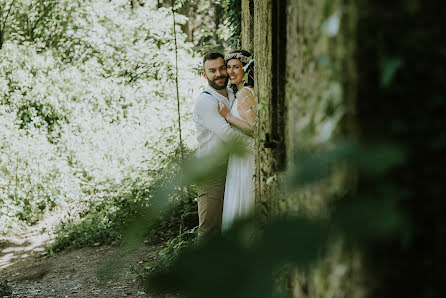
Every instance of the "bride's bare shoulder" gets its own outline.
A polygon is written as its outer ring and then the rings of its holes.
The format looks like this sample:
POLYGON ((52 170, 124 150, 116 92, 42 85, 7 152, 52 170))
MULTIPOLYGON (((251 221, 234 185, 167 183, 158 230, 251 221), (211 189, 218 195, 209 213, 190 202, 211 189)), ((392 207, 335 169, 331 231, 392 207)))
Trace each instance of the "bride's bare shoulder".
POLYGON ((254 92, 247 87, 245 87, 243 88, 239 91, 237 92, 236 97, 240 99, 245 99, 243 98, 254 96, 253 93, 254 92))

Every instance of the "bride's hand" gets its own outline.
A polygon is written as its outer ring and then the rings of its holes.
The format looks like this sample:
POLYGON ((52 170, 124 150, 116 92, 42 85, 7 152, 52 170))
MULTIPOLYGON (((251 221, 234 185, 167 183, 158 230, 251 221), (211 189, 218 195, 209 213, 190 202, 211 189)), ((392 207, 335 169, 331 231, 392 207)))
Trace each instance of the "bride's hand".
POLYGON ((219 103, 219 112, 221 116, 225 119, 227 119, 228 118, 230 114, 228 109, 225 104, 221 103, 219 103))

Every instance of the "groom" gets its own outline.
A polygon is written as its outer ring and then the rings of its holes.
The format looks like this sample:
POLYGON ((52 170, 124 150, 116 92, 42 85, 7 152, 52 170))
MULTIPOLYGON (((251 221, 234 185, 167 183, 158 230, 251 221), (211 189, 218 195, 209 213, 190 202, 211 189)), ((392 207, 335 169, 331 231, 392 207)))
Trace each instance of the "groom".
MULTIPOLYGON (((212 52, 205 55, 203 59, 203 68, 202 75, 208 82, 208 86, 197 98, 194 109, 194 120, 197 131, 197 139, 199 143, 198 156, 200 157, 216 155, 219 149, 232 140, 246 138, 243 134, 229 125, 226 121, 219 113, 219 103, 225 104, 230 111, 232 105, 235 100, 235 96, 231 89, 227 87, 228 83, 228 75, 223 54, 212 52)), ((198 185, 198 202, 199 230, 198 234, 199 240, 211 235, 219 235, 221 227, 224 193, 226 175, 227 159, 215 168, 216 177, 202 185, 198 185)))

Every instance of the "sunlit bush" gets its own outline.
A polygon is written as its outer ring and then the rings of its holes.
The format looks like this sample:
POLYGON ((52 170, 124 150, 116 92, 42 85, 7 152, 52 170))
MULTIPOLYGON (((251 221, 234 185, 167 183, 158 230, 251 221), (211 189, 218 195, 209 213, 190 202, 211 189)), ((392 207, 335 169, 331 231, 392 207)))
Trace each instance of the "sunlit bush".
MULTIPOLYGON (((0 199, 1 207, 0 232, 5 233, 17 223, 16 218, 33 224, 47 211, 57 206, 68 204, 72 214, 84 211, 90 201, 99 201, 120 191, 120 186, 125 180, 152 179, 144 173, 150 170, 155 171, 162 167, 161 163, 178 145, 178 120, 175 81, 175 57, 171 14, 165 9, 158 10, 154 4, 132 9, 120 2, 97 1, 84 3, 69 20, 76 30, 68 33, 77 44, 60 44, 58 48, 47 47, 10 36, 0 51, 0 135, 2 142, 0 156, 0 199), (67 59, 66 53, 72 53, 71 59, 67 59)), ((182 136, 186 146, 192 148, 196 147, 192 117, 193 102, 203 82, 197 78, 196 70, 201 60, 192 56, 191 45, 186 43, 184 34, 178 33, 178 58, 179 84, 182 124, 182 136)), ((180 22, 184 21, 181 15, 177 17, 180 22)))
MULTIPOLYGON (((87 245, 112 243, 116 243, 125 238, 128 231, 132 229, 133 225, 146 216, 147 211, 151 206, 155 195, 168 186, 170 179, 180 171, 182 155, 190 156, 194 153, 188 150, 180 154, 180 150, 176 150, 171 154, 160 161, 160 168, 155 171, 147 171, 136 178, 128 178, 120 185, 112 189, 108 189, 103 200, 90 200, 82 212, 75 217, 64 219, 57 232, 57 236, 49 251, 58 251, 69 248, 75 248, 87 245)), ((158 243, 175 237, 183 230, 189 229, 191 225, 183 226, 182 215, 197 209, 195 186, 189 186, 182 188, 176 188, 169 192, 168 199, 172 205, 170 209, 158 213, 154 222, 150 225, 144 225, 141 233, 149 243, 158 243)))

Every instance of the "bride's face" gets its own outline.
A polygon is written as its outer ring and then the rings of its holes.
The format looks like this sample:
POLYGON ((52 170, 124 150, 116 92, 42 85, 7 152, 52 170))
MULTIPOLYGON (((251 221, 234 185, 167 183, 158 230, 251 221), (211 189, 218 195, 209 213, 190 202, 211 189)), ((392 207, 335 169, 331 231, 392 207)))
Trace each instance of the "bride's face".
POLYGON ((232 59, 227 62, 227 73, 228 73, 231 84, 235 84, 236 85, 240 84, 243 80, 244 75, 245 73, 243 69, 243 65, 239 59, 232 59))

